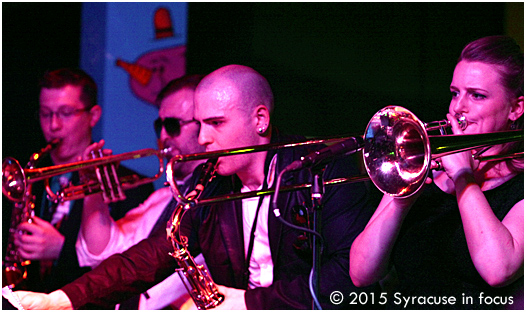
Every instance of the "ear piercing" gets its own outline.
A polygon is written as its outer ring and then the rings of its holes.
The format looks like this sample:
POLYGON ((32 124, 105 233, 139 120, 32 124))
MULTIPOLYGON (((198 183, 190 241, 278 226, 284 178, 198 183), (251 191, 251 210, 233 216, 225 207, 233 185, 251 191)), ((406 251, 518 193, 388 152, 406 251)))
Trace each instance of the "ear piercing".
POLYGON ((265 123, 265 126, 263 127, 258 128, 258 133, 263 134, 266 130, 267 125, 265 123))

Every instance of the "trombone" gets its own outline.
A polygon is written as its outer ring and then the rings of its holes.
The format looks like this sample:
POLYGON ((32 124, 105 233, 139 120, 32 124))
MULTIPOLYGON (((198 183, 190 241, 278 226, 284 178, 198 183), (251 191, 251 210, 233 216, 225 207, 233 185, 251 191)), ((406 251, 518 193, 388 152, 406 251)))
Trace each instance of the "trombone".
MULTIPOLYGON (((377 112, 372 118, 366 128, 363 138, 364 143, 361 148, 367 175, 363 176, 338 178, 323 182, 327 186, 371 180, 380 191, 394 197, 407 197, 418 191, 424 184, 430 170, 434 169, 432 160, 451 154, 494 145, 523 140, 523 130, 518 130, 467 135, 430 135, 426 132, 437 130, 444 134, 446 128, 451 126, 448 119, 426 123, 422 123, 411 111, 399 106, 388 106, 377 112)), ((209 159, 240 154, 282 149, 304 145, 319 144, 332 144, 352 138, 350 136, 325 139, 317 139, 281 144, 277 143, 186 155, 175 155, 167 164, 167 179, 175 199, 180 203, 186 204, 190 207, 246 198, 273 194, 276 190, 255 191, 244 193, 223 195, 197 200, 187 200, 178 188, 173 178, 172 169, 175 163, 185 161, 209 159)), ((486 156, 477 156, 480 161, 489 161, 502 159, 523 157, 523 152, 510 155, 486 156)), ((283 187, 280 191, 294 191, 309 188, 312 184, 301 184, 283 187)), ((456 116, 461 129, 466 127, 466 119, 462 116, 456 116)))
MULTIPOLYGON (((168 161, 166 171, 168 184, 170 185, 174 198, 180 203, 193 205, 197 201, 187 199, 177 186, 173 178, 173 167, 176 163, 188 161, 210 159, 241 154, 260 152, 302 146, 337 143, 350 139, 351 137, 332 137, 324 139, 315 139, 283 143, 274 143, 236 148, 207 152, 183 155, 176 155, 168 161)), ((250 196, 245 196, 253 192, 248 192, 243 195, 234 195, 231 200, 240 199, 262 195, 265 195, 263 193, 250 196)), ((217 197, 217 201, 222 200, 217 197)))
POLYGON ((168 153, 169 148, 158 150, 149 148, 115 155, 107 156, 60 165, 51 166, 42 168, 35 168, 23 169, 17 160, 11 157, 6 158, 3 162, 2 167, 2 193, 10 200, 16 202, 21 201, 28 188, 29 185, 38 181, 45 180, 46 189, 51 201, 58 202, 80 199, 92 194, 102 193, 105 203, 118 201, 124 199, 123 191, 157 180, 164 173, 164 156, 168 153), (122 161, 147 157, 157 156, 159 160, 159 171, 152 177, 146 177, 142 178, 137 175, 131 175, 123 177, 118 177, 116 170, 116 164, 122 161), (97 181, 89 181, 79 185, 71 185, 62 189, 55 194, 49 186, 49 180, 51 177, 71 172, 87 169, 95 167, 97 177, 97 181))
MULTIPOLYGON (((396 197, 405 198, 417 192, 423 185, 431 169, 438 169, 434 160, 441 157, 455 153, 506 143, 519 141, 523 140, 523 130, 517 130, 476 134, 450 135, 428 135, 429 125, 422 122, 411 112, 403 107, 395 106, 388 106, 377 112, 370 121, 365 131, 364 140, 363 158, 368 175, 379 190, 386 194, 396 197)), ((523 152, 510 155, 482 156, 477 154, 472 155, 480 161, 490 161, 511 158, 523 157, 523 152)), ((457 116, 460 127, 465 128, 465 120, 457 116)), ((435 122, 431 124, 441 124, 431 130, 435 130, 450 125, 435 122)))

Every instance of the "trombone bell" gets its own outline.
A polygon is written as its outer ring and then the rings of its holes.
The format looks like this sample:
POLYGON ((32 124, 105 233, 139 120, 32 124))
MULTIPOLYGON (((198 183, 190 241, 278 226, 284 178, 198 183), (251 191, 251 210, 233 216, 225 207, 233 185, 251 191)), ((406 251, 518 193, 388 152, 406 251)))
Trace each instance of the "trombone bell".
POLYGON ((375 185, 384 193, 397 197, 407 196, 417 191, 423 184, 429 172, 429 166, 431 158, 429 139, 426 133, 424 124, 409 111, 404 108, 391 106, 383 109, 376 113, 370 121, 364 135, 365 146, 363 152, 364 163, 368 174, 375 185))
POLYGON ((430 129, 411 112, 403 107, 395 106, 388 106, 377 112, 370 121, 366 129, 364 136, 365 145, 363 151, 364 163, 368 174, 373 182, 383 193, 396 197, 407 197, 418 191, 423 185, 431 167, 431 160, 451 154, 504 143, 522 140, 524 135, 522 130, 467 135, 428 135, 427 133, 430 129))

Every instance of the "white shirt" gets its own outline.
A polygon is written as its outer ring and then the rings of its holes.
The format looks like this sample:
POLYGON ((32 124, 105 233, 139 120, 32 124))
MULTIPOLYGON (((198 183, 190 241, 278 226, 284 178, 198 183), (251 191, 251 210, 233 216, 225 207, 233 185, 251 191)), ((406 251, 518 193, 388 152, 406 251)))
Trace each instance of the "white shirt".
MULTIPOLYGON (((165 207, 169 204, 173 197, 170 188, 166 187, 158 190, 151 194, 146 201, 137 207, 131 210, 122 218, 117 221, 111 220, 111 233, 110 239, 106 247, 102 253, 98 255, 94 255, 88 251, 86 241, 80 230, 76 244, 77 254, 80 266, 89 266, 93 268, 100 264, 103 260, 116 253, 122 252, 144 239, 148 237, 153 227, 162 213, 165 207)), ((147 290, 148 298, 142 293, 139 302, 139 309, 153 310, 158 309, 162 309, 174 301, 188 295, 186 289, 177 273, 174 273, 162 282, 147 290)), ((204 260, 201 254, 195 258, 197 264, 204 264, 204 260)))
MULTIPOLYGON (((249 288, 263 287, 267 287, 271 285, 273 281, 273 263, 270 250, 268 231, 268 225, 269 203, 272 196, 268 195, 263 198, 258 216, 256 228, 254 235, 254 242, 253 249, 249 264, 249 288)), ((245 252, 245 257, 247 257, 251 232, 259 200, 259 197, 253 197, 242 200, 243 221, 243 225, 245 252)), ((273 183, 276 160, 276 154, 273 158, 269 167, 269 173, 267 179, 267 184, 270 189, 273 183)), ((250 191, 249 187, 243 186, 240 192, 246 192, 250 191)), ((261 185, 258 190, 262 189, 263 185, 261 185)))

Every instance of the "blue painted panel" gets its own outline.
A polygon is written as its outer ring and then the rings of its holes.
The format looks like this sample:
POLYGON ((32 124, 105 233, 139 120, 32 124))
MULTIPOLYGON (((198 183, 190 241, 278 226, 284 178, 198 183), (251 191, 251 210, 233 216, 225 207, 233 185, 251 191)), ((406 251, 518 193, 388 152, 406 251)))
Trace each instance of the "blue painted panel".
MULTIPOLYGON (((101 120, 94 130, 94 140, 104 139, 106 148, 112 149, 115 154, 147 148, 157 148, 156 138, 153 129, 153 121, 157 118, 158 112, 154 99, 159 90, 170 80, 184 75, 186 70, 185 56, 187 37, 187 3, 83 3, 82 15, 81 54, 80 67, 93 76, 98 85, 99 91, 98 100, 104 111, 101 120)), ((153 157, 125 162, 125 165, 143 174, 150 176, 157 172, 159 162, 153 157)), ((165 179, 161 178, 156 183, 157 187, 161 186, 165 179)))

